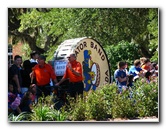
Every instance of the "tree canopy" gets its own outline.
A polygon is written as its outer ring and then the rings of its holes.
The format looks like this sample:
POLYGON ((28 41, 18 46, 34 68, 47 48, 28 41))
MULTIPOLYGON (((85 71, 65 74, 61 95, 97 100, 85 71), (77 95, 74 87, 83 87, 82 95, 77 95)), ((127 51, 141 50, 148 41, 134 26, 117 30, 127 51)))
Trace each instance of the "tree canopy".
POLYGON ((143 56, 151 58, 155 55, 156 59, 158 56, 158 51, 156 51, 158 47, 158 8, 8 8, 8 28, 9 38, 12 37, 13 39, 13 44, 20 40, 30 45, 31 50, 35 50, 41 53, 47 53, 52 52, 52 48, 53 49, 63 41, 67 39, 82 37, 91 37, 99 41, 104 48, 111 45, 116 45, 120 42, 123 41, 136 44, 139 46, 139 54, 143 56))

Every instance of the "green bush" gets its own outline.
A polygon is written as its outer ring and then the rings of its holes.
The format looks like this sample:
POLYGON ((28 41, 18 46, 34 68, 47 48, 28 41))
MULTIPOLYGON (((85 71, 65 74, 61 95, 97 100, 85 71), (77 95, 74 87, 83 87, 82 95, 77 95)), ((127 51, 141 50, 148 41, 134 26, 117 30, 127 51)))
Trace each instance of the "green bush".
POLYGON ((115 83, 110 84, 112 85, 108 84, 102 87, 102 89, 101 89, 104 94, 106 104, 107 108, 107 115, 111 117, 112 117, 112 108, 114 105, 113 104, 115 96, 116 97, 118 89, 115 83))
POLYGON ((134 99, 130 97, 130 92, 129 90, 125 90, 127 91, 123 91, 121 94, 117 94, 113 99, 114 99, 112 105, 113 105, 112 108, 112 117, 115 118, 134 118, 138 116, 137 109, 137 107, 136 107, 134 99))
POLYGON ((55 110, 52 105, 54 103, 50 102, 51 96, 47 98, 40 98, 37 105, 36 104, 33 110, 33 113, 29 114, 23 113, 17 116, 12 115, 11 113, 8 117, 9 121, 64 121, 68 120, 75 121, 82 121, 95 120, 99 121, 103 120, 104 121, 108 119, 106 118, 130 118, 141 117, 154 116, 158 117, 158 80, 148 83, 140 79, 135 82, 134 81, 134 85, 131 90, 131 91, 128 90, 124 91, 120 94, 118 94, 117 89, 117 87, 115 83, 109 84, 103 85, 105 86, 100 86, 97 90, 92 92, 88 94, 82 98, 80 96, 75 100, 72 98, 68 96, 67 98, 69 102, 68 104, 64 106, 59 110, 55 110))
POLYGON ((140 117, 151 116, 157 116, 158 118, 158 83, 156 82, 145 83, 144 81, 140 80, 139 81, 135 83, 135 86, 134 97, 136 101, 136 104, 138 112, 140 117))
POLYGON ((49 104, 51 104, 50 99, 51 99, 51 95, 50 97, 46 97, 40 98, 36 106, 34 107, 33 112, 31 115, 31 120, 34 121, 62 121, 66 120, 65 112, 63 111, 62 110, 63 113, 60 112, 62 111, 58 110, 54 109, 52 104, 52 106, 49 104))
POLYGON ((23 112, 18 115, 17 116, 12 113, 8 115, 8 121, 31 121, 31 118, 29 113, 23 112))
POLYGON ((104 92, 101 91, 103 90, 98 90, 94 92, 93 92, 88 96, 87 103, 87 107, 89 115, 89 119, 102 120, 104 120, 106 118, 108 109, 107 101, 105 96, 104 92))
POLYGON ((79 95, 76 100, 76 101, 72 98, 68 98, 69 100, 70 105, 68 106, 67 106, 69 111, 68 115, 69 113, 68 119, 70 120, 77 121, 81 121, 86 120, 87 116, 86 118, 86 111, 87 113, 86 109, 86 105, 87 103, 83 100, 85 99, 82 99, 79 95))

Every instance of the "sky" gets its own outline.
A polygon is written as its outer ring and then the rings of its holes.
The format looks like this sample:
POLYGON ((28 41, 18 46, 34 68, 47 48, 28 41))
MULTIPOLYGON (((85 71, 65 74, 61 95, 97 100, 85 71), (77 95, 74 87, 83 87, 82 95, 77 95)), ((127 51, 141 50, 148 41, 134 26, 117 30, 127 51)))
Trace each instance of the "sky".
POLYGON ((21 128, 27 129, 33 127, 36 129, 41 128, 39 129, 51 128, 56 126, 58 129, 65 128, 70 128, 74 129, 80 127, 78 128, 94 127, 95 129, 102 128, 122 128, 126 126, 129 129, 144 127, 152 129, 153 128, 163 128, 163 127, 166 123, 164 123, 165 118, 163 117, 166 117, 164 108, 165 104, 164 100, 165 96, 164 92, 166 87, 162 84, 164 83, 162 74, 165 73, 165 69, 163 66, 164 61, 165 49, 164 40, 166 36, 164 36, 165 28, 164 22, 165 23, 166 23, 165 18, 166 14, 166 8, 164 8, 164 0, 136 0, 138 1, 132 0, 87 0, 34 0, 33 1, 27 0, 1 0, 0 9, 0 19, 1 17, 0 26, 0 45, 1 61, 0 65, 2 65, 1 68, 0 80, 1 84, 1 90, 0 96, 1 100, 0 113, 0 122, 2 126, 9 129, 10 128, 14 129, 15 128, 20 129, 21 128), (7 112, 7 78, 8 74, 7 67, 7 54, 8 32, 8 11, 7 9, 12 7, 19 8, 34 8, 38 7, 43 8, 49 7, 54 8, 159 8, 159 38, 159 43, 160 47, 159 49, 160 53, 159 68, 161 72, 159 75, 160 77, 160 81, 159 85, 160 89, 160 123, 96 123, 98 124, 92 123, 73 123, 75 124, 67 123, 31 123, 33 124, 27 123, 8 123, 7 112))

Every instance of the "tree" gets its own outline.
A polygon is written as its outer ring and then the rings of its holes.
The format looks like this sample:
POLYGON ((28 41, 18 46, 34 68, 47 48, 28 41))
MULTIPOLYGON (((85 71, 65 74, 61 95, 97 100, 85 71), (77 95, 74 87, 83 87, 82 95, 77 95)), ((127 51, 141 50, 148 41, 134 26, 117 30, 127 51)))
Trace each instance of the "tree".
POLYGON ((91 37, 95 39, 100 42, 103 47, 110 45, 116 45, 123 40, 127 42, 132 42, 136 44, 140 47, 140 51, 141 55, 151 58, 154 54, 158 45, 158 8, 48 8, 41 8, 13 9, 9 9, 9 23, 10 21, 16 25, 13 27, 10 26, 14 24, 9 24, 9 34, 22 39, 27 42, 32 50, 36 50, 42 53, 46 53, 51 48, 57 45, 66 39, 82 37, 91 37))
POLYGON ((72 9, 70 10, 74 16, 71 20, 69 24, 70 24, 70 36, 74 37, 87 36, 91 36, 101 42, 101 43, 104 47, 106 45, 117 44, 121 41, 124 40, 128 42, 133 42, 139 45, 140 47, 142 56, 151 57, 153 56, 154 50, 150 51, 149 50, 149 45, 151 40, 154 39, 155 45, 155 49, 157 44, 158 46, 158 35, 155 35, 152 30, 156 29, 155 30, 155 32, 158 32, 158 9, 156 8, 104 8, 94 8, 89 9, 72 9))
MULTIPOLYGON (((49 11, 49 9, 37 9, 25 8, 27 9, 21 8, 9 8, 8 11, 9 15, 8 16, 8 33, 9 37, 13 38, 13 44, 17 43, 18 41, 19 40, 20 40, 26 43, 30 46, 31 50, 34 50, 42 54, 48 50, 50 45, 54 45, 58 39, 60 37, 52 37, 52 35, 50 34, 45 34, 41 33, 43 27, 41 24, 37 24, 33 25, 34 21, 33 19, 35 18, 35 23, 38 18, 43 12, 43 14, 49 11), (29 14, 31 14, 30 18, 29 15, 29 14), (44 36, 44 37, 41 36, 45 35, 44 36), (44 48, 43 46, 44 43, 44 48), (42 12, 39 12, 40 11, 42 12)), ((42 17, 41 18, 42 20, 42 17)), ((49 27, 48 28, 49 30, 49 27)))
POLYGON ((117 65, 119 61, 126 61, 129 67, 132 65, 133 65, 135 59, 139 59, 141 57, 140 48, 138 44, 126 42, 124 41, 119 42, 117 45, 114 45, 106 46, 105 49, 110 65, 111 63, 111 68, 112 74, 113 76, 114 71, 118 68, 117 65))

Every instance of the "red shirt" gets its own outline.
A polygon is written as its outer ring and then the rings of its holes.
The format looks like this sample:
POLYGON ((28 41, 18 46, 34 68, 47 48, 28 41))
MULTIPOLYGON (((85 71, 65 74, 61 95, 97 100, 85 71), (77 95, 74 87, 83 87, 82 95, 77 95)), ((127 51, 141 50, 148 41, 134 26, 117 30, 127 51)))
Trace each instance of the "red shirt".
POLYGON ((83 80, 82 71, 82 67, 80 63, 76 61, 72 61, 74 62, 69 62, 67 65, 70 63, 71 63, 71 66, 74 71, 80 73, 81 76, 78 76, 73 73, 68 67, 66 67, 66 71, 63 77, 63 78, 67 78, 65 79, 69 78, 69 82, 79 82, 83 80))
POLYGON ((34 71, 34 75, 36 78, 37 84, 38 86, 42 86, 50 83, 50 79, 54 80, 55 78, 56 80, 56 76, 54 71, 51 65, 45 63, 44 66, 45 67, 42 67, 38 64, 34 66, 33 71, 34 71))
POLYGON ((150 66, 144 65, 140 68, 147 70, 147 71, 150 70, 150 66))

